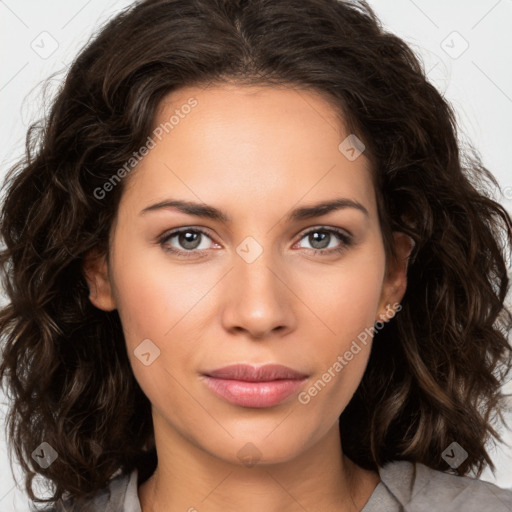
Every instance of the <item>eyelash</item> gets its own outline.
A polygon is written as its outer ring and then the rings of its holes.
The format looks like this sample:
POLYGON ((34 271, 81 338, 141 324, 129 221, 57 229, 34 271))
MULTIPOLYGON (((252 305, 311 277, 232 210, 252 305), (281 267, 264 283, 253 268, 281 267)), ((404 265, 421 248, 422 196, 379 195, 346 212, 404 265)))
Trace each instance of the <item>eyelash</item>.
MULTIPOLYGON (((341 253, 351 246, 353 242, 352 237, 343 231, 333 228, 321 227, 317 227, 311 229, 303 234, 299 239, 299 241, 312 233, 319 232, 329 233, 335 235, 342 243, 340 247, 328 249, 307 249, 313 252, 314 255, 328 256, 337 253, 341 253)), ((199 233, 211 239, 211 237, 203 230, 199 228, 181 228, 165 234, 159 238, 158 242, 165 251, 179 256, 185 258, 196 257, 197 253, 202 254, 208 250, 188 250, 190 251, 179 250, 166 244, 169 240, 182 233, 188 232, 199 233)))

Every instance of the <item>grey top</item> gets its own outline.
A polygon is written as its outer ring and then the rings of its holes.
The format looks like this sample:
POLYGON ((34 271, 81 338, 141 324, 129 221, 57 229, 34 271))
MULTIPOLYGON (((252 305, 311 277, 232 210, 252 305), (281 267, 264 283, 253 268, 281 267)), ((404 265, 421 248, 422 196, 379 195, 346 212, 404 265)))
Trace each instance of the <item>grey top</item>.
MULTIPOLYGON (((361 512, 512 512, 512 490, 504 489, 491 483, 469 477, 457 476, 432 469, 420 463, 413 463, 406 461, 393 461, 379 468, 380 481, 361 512)), ((142 512, 138 494, 138 472, 135 470, 129 474, 119 474, 111 480, 109 486, 97 494, 94 499, 80 506, 68 502, 47 510, 44 512, 142 512)))

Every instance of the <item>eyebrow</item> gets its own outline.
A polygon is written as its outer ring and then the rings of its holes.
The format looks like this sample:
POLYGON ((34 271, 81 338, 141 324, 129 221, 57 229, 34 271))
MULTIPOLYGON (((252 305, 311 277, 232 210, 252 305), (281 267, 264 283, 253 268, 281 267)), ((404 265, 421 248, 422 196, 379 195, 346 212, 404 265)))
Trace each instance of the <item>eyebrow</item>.
MULTIPOLYGON (((207 204, 187 201, 169 199, 156 203, 145 208, 140 212, 140 216, 152 211, 163 209, 176 209, 181 212, 190 215, 222 222, 227 223, 232 221, 225 212, 207 204)), ((297 208, 287 215, 286 220, 290 222, 309 219, 327 214, 331 212, 346 208, 352 208, 360 211, 369 217, 368 211, 360 202, 346 198, 337 198, 335 199, 297 208)))

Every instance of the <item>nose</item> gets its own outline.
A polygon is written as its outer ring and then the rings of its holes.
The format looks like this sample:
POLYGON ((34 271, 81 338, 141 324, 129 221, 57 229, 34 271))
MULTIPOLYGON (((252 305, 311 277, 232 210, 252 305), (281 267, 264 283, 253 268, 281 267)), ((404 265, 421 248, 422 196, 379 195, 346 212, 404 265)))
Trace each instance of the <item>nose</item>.
POLYGON ((262 339, 278 335, 282 336, 294 329, 296 324, 295 305, 297 299, 287 284, 287 271, 271 260, 270 255, 265 252, 255 261, 249 263, 240 258, 235 261, 234 267, 225 283, 227 297, 222 314, 223 327, 232 334, 241 333, 256 339, 262 339))

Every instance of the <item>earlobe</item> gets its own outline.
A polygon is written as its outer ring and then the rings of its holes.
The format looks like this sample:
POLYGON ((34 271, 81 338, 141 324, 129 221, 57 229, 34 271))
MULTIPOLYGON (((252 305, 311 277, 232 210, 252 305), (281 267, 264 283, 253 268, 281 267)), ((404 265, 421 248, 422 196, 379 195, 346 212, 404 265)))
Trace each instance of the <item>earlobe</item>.
POLYGON ((396 257, 388 263, 382 291, 381 299, 378 312, 378 318, 381 319, 386 313, 391 305, 400 303, 405 293, 407 285, 407 273, 409 260, 415 244, 411 237, 401 232, 393 232, 396 257))
POLYGON ((89 299, 94 306, 105 311, 111 311, 117 308, 116 306, 108 273, 108 265, 104 256, 99 254, 94 248, 85 255, 82 266, 83 273, 89 288, 89 299))

